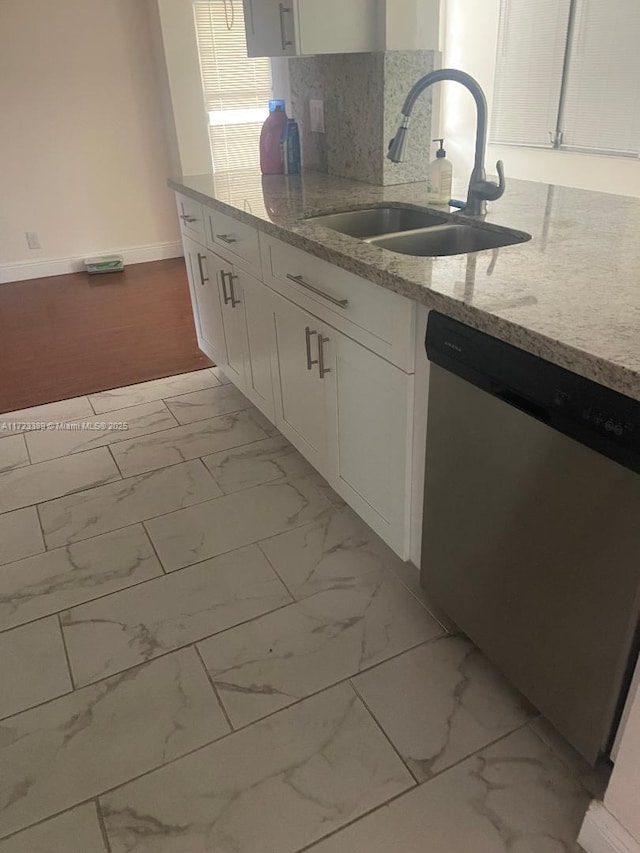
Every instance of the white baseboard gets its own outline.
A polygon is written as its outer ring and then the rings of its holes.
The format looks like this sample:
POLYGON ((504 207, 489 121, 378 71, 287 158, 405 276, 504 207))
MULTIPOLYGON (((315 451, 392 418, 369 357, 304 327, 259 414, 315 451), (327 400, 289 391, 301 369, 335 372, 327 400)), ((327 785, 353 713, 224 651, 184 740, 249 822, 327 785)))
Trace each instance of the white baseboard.
POLYGON ((145 246, 96 252, 89 252, 81 257, 65 258, 36 261, 30 261, 0 266, 0 284, 36 278, 80 272, 84 269, 84 258, 97 254, 101 255, 116 254, 123 256, 125 264, 134 264, 179 257, 183 255, 182 243, 178 241, 145 246))
POLYGON ((605 807, 600 802, 592 801, 583 823, 578 842, 587 853, 640 853, 640 845, 605 807))

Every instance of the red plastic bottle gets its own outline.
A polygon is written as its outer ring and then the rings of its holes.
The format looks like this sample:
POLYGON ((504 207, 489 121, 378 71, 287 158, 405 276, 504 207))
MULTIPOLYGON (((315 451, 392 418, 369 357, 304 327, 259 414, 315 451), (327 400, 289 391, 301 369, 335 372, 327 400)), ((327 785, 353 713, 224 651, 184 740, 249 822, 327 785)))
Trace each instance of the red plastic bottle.
POLYGON ((269 105, 270 113, 262 126, 260 141, 260 162, 262 173, 266 175, 273 174, 284 174, 285 170, 281 140, 288 118, 286 114, 284 100, 270 100, 269 105))

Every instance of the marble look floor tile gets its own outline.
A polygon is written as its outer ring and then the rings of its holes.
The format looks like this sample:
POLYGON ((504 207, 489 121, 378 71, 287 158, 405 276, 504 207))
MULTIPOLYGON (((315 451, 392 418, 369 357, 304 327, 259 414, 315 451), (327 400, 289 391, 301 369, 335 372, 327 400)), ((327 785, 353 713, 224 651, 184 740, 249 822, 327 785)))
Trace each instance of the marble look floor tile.
POLYGON ((203 461, 225 493, 229 493, 286 478, 311 473, 314 469, 284 436, 277 436, 203 457, 203 461))
POLYGON ((209 388, 169 399, 165 398, 166 404, 179 423, 186 424, 215 417, 253 407, 249 400, 234 386, 230 384, 217 387, 209 388))
POLYGON ((194 649, 185 649, 0 722, 0 836, 8 835, 153 769, 226 733, 228 726, 194 649))
MULTIPOLYGON (((200 461, 196 460, 123 480, 106 486, 87 490, 81 493, 45 503, 39 509, 45 540, 49 548, 61 546, 167 513, 216 497, 223 493, 200 461)), ((105 449, 89 452, 94 453, 109 452, 105 449)), ((82 457, 68 457, 67 461, 82 457)), ((47 466, 55 463, 40 463, 47 466)))
POLYGON ((36 507, 29 507, 0 515, 0 566, 44 551, 45 547, 37 512, 36 507))
POLYGON ((90 802, 70 810, 23 831, 0 843, 0 853, 107 853, 98 818, 95 802, 90 802))
POLYGON ((392 569, 401 561, 381 539, 348 507, 341 510, 334 509, 307 525, 261 542, 260 546, 295 598, 299 600, 324 590, 356 587, 369 575, 392 574, 392 569))
POLYGON ((57 617, 50 617, 0 633, 0 719, 45 702, 71 690, 72 686, 69 674, 57 617))
POLYGON ((587 793, 548 747, 527 728, 516 732, 424 785, 420 786, 313 847, 311 853, 401 853, 501 853, 578 853, 577 837, 589 800, 587 793))
POLYGON ((171 571, 257 541, 303 524, 317 517, 327 509, 329 504, 319 492, 312 475, 281 483, 268 484, 229 495, 146 522, 146 527, 165 570, 171 571))
POLYGON ((22 434, 6 436, 0 443, 0 473, 22 467, 30 463, 24 436, 22 434))
POLYGON ((80 427, 79 429, 62 428, 54 430, 41 430, 30 433, 26 438, 32 461, 37 462, 59 457, 133 438, 167 429, 176 426, 176 421, 161 400, 110 412, 108 417, 94 416, 71 422, 67 426, 80 427), (108 424, 127 424, 127 429, 110 428, 108 424), (81 428, 89 424, 92 428, 81 428))
POLYGON ((105 447, 72 456, 39 463, 0 474, 0 513, 50 500, 54 498, 121 479, 120 474, 109 452, 105 447))
POLYGON ((549 745, 558 756, 576 776, 587 790, 595 799, 602 800, 604 796, 611 774, 611 766, 606 762, 602 762, 597 768, 593 768, 553 727, 545 718, 540 717, 530 722, 529 726, 543 741, 549 745))
POLYGON ((15 562, 0 569, 0 629, 6 629, 108 594, 164 574, 141 524, 119 530, 15 562))
POLYGON ((398 559, 392 566, 394 572, 418 600, 428 609, 431 614, 445 629, 448 633, 453 634, 460 633, 460 629, 453 621, 438 605, 421 585, 420 580, 420 571, 416 566, 409 562, 404 562, 398 559))
POLYGON ((255 406, 251 406, 248 410, 257 422, 269 437, 280 436, 282 435, 276 426, 255 406))
POLYGON ((87 416, 93 416, 93 410, 86 395, 48 404, 0 414, 0 438, 7 435, 27 430, 26 424, 33 423, 42 423, 73 420, 87 416))
POLYGON ((231 380, 227 377, 221 368, 217 367, 208 368, 210 371, 217 380, 222 384, 231 384, 231 380))
POLYGON ((218 385, 219 381, 208 368, 200 370, 127 386, 90 395, 89 400, 96 414, 100 414, 123 408, 166 398, 218 385))
POLYGON ((83 685, 201 639, 280 607, 293 600, 257 546, 250 546, 75 608, 62 614, 61 619, 71 667, 76 685, 83 685))
POLYGON ((130 476, 207 455, 213 452, 251 443, 264 438, 265 434, 248 412, 240 411, 167 430, 152 436, 123 441, 111 448, 115 459, 124 476, 130 476))
POLYGON ((442 630, 397 580, 370 576, 357 587, 327 591, 201 642, 199 648, 206 666, 234 726, 239 727, 358 673, 362 670, 440 634, 442 630))
POLYGON ((102 797, 101 803, 112 853, 269 853, 292 853, 409 788, 413 780, 350 688, 344 684, 294 707, 102 797))
POLYGON ((426 780, 525 724, 535 714, 534 710, 468 640, 457 637, 445 637, 421 646, 356 677, 352 683, 420 783, 426 780))

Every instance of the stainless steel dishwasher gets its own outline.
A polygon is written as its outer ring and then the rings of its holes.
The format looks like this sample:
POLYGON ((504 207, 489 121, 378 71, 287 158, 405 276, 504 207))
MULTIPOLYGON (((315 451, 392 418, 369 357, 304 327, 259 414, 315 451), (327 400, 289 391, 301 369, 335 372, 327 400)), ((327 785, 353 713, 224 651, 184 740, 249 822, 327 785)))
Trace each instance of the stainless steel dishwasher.
POLYGON ((427 330, 427 354, 431 361, 421 581, 435 601, 591 764, 608 755, 637 656, 640 594, 640 403, 432 311, 427 330))

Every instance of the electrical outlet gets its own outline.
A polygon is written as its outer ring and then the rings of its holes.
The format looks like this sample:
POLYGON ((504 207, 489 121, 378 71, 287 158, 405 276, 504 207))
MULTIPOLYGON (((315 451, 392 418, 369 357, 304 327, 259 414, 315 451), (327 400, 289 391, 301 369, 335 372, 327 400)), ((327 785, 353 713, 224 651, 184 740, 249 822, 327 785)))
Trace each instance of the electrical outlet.
POLYGON ((36 232, 25 232, 26 240, 29 248, 33 250, 42 248, 38 236, 36 232))
POLYGON ((316 100, 312 99, 309 101, 310 111, 310 132, 325 133, 324 112, 324 104, 323 100, 316 100))

